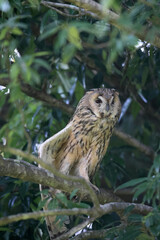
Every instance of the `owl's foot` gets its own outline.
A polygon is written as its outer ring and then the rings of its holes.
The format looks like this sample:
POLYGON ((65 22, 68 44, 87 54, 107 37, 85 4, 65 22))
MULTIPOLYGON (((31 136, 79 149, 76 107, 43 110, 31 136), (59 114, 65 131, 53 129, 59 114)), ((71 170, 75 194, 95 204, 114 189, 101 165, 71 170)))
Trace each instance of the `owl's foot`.
POLYGON ((100 189, 96 186, 90 182, 90 185, 93 189, 95 191, 98 193, 100 192, 100 189))

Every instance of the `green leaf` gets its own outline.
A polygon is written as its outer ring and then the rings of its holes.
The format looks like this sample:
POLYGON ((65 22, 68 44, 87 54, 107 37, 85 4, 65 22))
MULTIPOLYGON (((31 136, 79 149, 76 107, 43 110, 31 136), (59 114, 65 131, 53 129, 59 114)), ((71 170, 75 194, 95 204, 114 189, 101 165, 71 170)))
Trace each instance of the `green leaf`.
POLYGON ((76 27, 72 26, 68 28, 68 39, 70 42, 71 43, 74 45, 76 45, 74 46, 80 50, 82 49, 81 40, 79 34, 79 33, 76 27))
POLYGON ((40 3, 39 2, 38 0, 28 0, 32 8, 39 8, 40 3))
POLYGON ((6 227, 0 227, 0 232, 3 231, 8 232, 12 232, 12 230, 6 227))
POLYGON ((147 181, 147 177, 143 177, 143 178, 134 179, 127 182, 121 185, 117 188, 116 189, 115 191, 117 191, 117 190, 129 187, 132 187, 136 185, 145 181, 147 181))
POLYGON ((70 200, 72 200, 73 197, 77 195, 76 194, 79 190, 80 189, 75 189, 71 192, 70 196, 70 200))
POLYGON ((12 29, 12 33, 16 35, 22 35, 24 33, 17 27, 16 27, 12 29))
POLYGON ((34 62, 35 63, 44 68, 48 70, 49 71, 51 71, 51 68, 47 61, 44 60, 39 58, 40 59, 35 59, 34 62))
POLYGON ((53 53, 49 52, 50 51, 41 51, 43 52, 38 52, 34 53, 34 56, 37 57, 43 56, 47 56, 53 53))
POLYGON ((53 25, 49 25, 49 29, 47 30, 43 33, 42 33, 38 39, 40 40, 38 41, 41 41, 51 36, 52 35, 53 35, 59 31, 60 30, 60 26, 55 25, 57 26, 54 25, 56 24, 51 24, 53 25))
POLYGON ((1 89, 0 92, 0 107, 1 109, 4 104, 6 100, 8 89, 9 88, 4 88, 6 89, 1 89))
POLYGON ((63 63, 68 63, 74 55, 76 51, 76 49, 74 45, 70 44, 68 44, 63 50, 62 55, 62 59, 63 63))
POLYGON ((133 100, 131 105, 132 113, 132 114, 134 118, 136 118, 141 108, 138 102, 134 101, 133 100))
POLYGON ((57 199, 53 198, 52 200, 51 197, 49 203, 47 203, 47 207, 50 211, 51 210, 55 209, 59 207, 59 201, 58 203, 57 199))
POLYGON ((5 28, 1 30, 0 35, 0 40, 3 40, 6 36, 6 35, 8 32, 8 28, 5 28))
POLYGON ((82 85, 79 81, 77 81, 75 91, 76 100, 79 101, 82 97, 84 94, 84 89, 82 85))
POLYGON ((43 190, 37 193, 36 196, 42 194, 47 196, 49 191, 49 189, 43 189, 43 190))
POLYGON ((42 209, 47 203, 49 198, 50 197, 46 198, 43 200, 42 200, 39 202, 37 210, 38 210, 42 209))
POLYGON ((146 233, 142 233, 135 239, 138 240, 155 240, 155 238, 153 236, 149 235, 146 233))
POLYGON ((50 24, 51 20, 52 20, 56 21, 58 17, 56 11, 54 11, 50 9, 51 10, 48 10, 45 14, 44 13, 41 21, 40 30, 40 34, 42 34, 43 33, 45 29, 49 22, 50 24))
POLYGON ((58 36, 56 42, 54 46, 54 48, 56 52, 62 47, 66 44, 67 40, 68 34, 66 29, 61 30, 58 34, 58 36))
POLYGON ((16 81, 20 72, 20 70, 18 64, 14 64, 11 66, 10 75, 11 79, 13 79, 13 81, 16 81))
POLYGON ((138 197, 138 196, 147 190, 147 182, 145 181, 146 182, 142 183, 139 185, 138 186, 134 195, 133 198, 135 201, 138 197))

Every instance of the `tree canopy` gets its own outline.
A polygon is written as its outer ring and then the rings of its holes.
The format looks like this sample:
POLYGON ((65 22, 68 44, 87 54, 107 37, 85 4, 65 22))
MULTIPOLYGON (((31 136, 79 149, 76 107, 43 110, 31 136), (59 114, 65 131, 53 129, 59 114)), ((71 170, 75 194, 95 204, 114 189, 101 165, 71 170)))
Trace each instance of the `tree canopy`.
POLYGON ((5 240, 14 239, 32 240, 49 239, 44 217, 48 215, 56 215, 61 224, 65 219, 66 215, 70 215, 72 219, 68 233, 62 235, 62 239, 113 239, 122 240, 160 239, 160 213, 159 209, 160 191, 160 106, 160 2, 155 0, 103 0, 99 1, 87 0, 59 0, 55 1, 23 0, 0 0, 0 124, 0 238, 5 240), (119 92, 122 105, 122 112, 118 123, 111 139, 108 150, 94 179, 94 184, 101 190, 99 194, 90 189, 83 179, 66 176, 57 173, 46 164, 41 169, 36 165, 42 161, 38 158, 37 151, 38 145, 51 136, 64 128, 70 119, 78 102, 88 89, 101 87, 114 88, 119 92), (51 205, 48 213, 42 210, 44 203, 41 199, 38 183, 47 186, 57 188, 63 191, 51 205), (62 202, 57 208, 57 201, 62 202), (84 231, 77 232, 85 227, 84 231))

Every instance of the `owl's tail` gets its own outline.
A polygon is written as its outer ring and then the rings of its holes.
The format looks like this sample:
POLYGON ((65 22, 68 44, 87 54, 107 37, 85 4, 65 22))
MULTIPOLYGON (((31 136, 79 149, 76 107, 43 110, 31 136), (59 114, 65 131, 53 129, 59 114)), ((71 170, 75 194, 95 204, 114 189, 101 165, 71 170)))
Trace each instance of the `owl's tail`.
MULTIPOLYGON (((69 219, 68 217, 66 221, 64 222, 66 223, 60 223, 60 220, 56 221, 56 216, 49 216, 45 218, 46 223, 48 231, 50 238, 50 240, 54 240, 55 238, 59 236, 63 233, 67 231, 67 228, 65 224, 69 224, 69 219)), ((53 197, 48 195, 43 195, 45 194, 41 193, 41 200, 44 201, 45 201, 46 198, 46 202, 44 208, 43 206, 44 211, 47 210, 52 209, 49 207, 48 209, 48 207, 52 200, 53 202, 53 197)), ((49 191, 53 193, 53 191, 55 195, 56 194, 55 190, 49 188, 49 191)), ((40 187, 40 191, 44 190, 44 188, 41 184, 40 187)))

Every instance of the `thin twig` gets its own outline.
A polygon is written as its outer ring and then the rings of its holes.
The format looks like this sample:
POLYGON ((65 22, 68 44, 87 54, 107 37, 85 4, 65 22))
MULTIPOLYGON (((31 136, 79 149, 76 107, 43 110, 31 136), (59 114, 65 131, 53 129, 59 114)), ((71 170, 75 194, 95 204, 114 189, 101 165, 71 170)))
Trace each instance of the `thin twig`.
POLYGON ((116 229, 116 232, 119 228, 120 229, 124 227, 124 224, 122 224, 118 225, 118 226, 107 229, 95 230, 90 230, 90 229, 87 231, 81 233, 74 237, 74 240, 83 240, 96 239, 100 240, 99 239, 111 240, 111 238, 105 238, 107 237, 107 233, 111 232, 115 232, 116 229))
POLYGON ((92 217, 94 218, 89 218, 85 221, 72 228, 68 232, 63 234, 60 236, 54 239, 57 240, 65 240, 72 236, 77 232, 84 228, 89 224, 93 222, 97 217, 92 217))
MULTIPOLYGON (((69 15, 69 17, 78 17, 84 15, 88 15, 94 18, 98 18, 96 14, 95 14, 80 7, 75 6, 70 4, 56 3, 55 3, 48 1, 41 1, 41 4, 50 8, 55 7, 54 10, 59 10, 56 8, 62 8, 66 9, 66 8, 80 12, 79 14, 75 15, 69 15)), ((66 14, 64 13, 60 11, 59 13, 61 14, 61 12, 63 16, 63 14, 66 14)))
POLYGON ((0 218, 0 226, 4 226, 13 222, 15 222, 23 220, 33 219, 37 219, 48 216, 52 216, 67 215, 80 215, 78 214, 92 215, 92 210, 90 209, 75 208, 71 209, 59 209, 51 210, 39 211, 35 212, 23 213, 12 215, 5 217, 0 218))
POLYGON ((10 223, 20 221, 20 220, 37 219, 43 217, 49 216, 68 215, 76 215, 83 214, 88 216, 92 216, 89 218, 83 223, 72 229, 71 230, 69 236, 73 235, 74 233, 83 228, 96 219, 106 214, 113 212, 117 212, 122 211, 129 207, 133 206, 134 208, 130 211, 133 212, 138 213, 144 215, 146 215, 153 211, 153 208, 149 206, 142 204, 131 203, 127 203, 123 202, 124 203, 111 202, 113 203, 109 203, 102 205, 101 206, 101 211, 98 211, 97 207, 87 209, 83 208, 63 209, 50 210, 33 212, 27 213, 23 213, 0 218, 0 226, 3 226, 10 223), (71 233, 72 230, 72 235, 71 233))
POLYGON ((44 4, 43 2, 43 6, 44 5, 50 8, 50 9, 55 10, 55 11, 63 16, 68 17, 73 17, 71 18, 75 17, 79 17, 85 14, 79 14, 73 15, 65 13, 54 7, 49 5, 50 4, 44 4))

